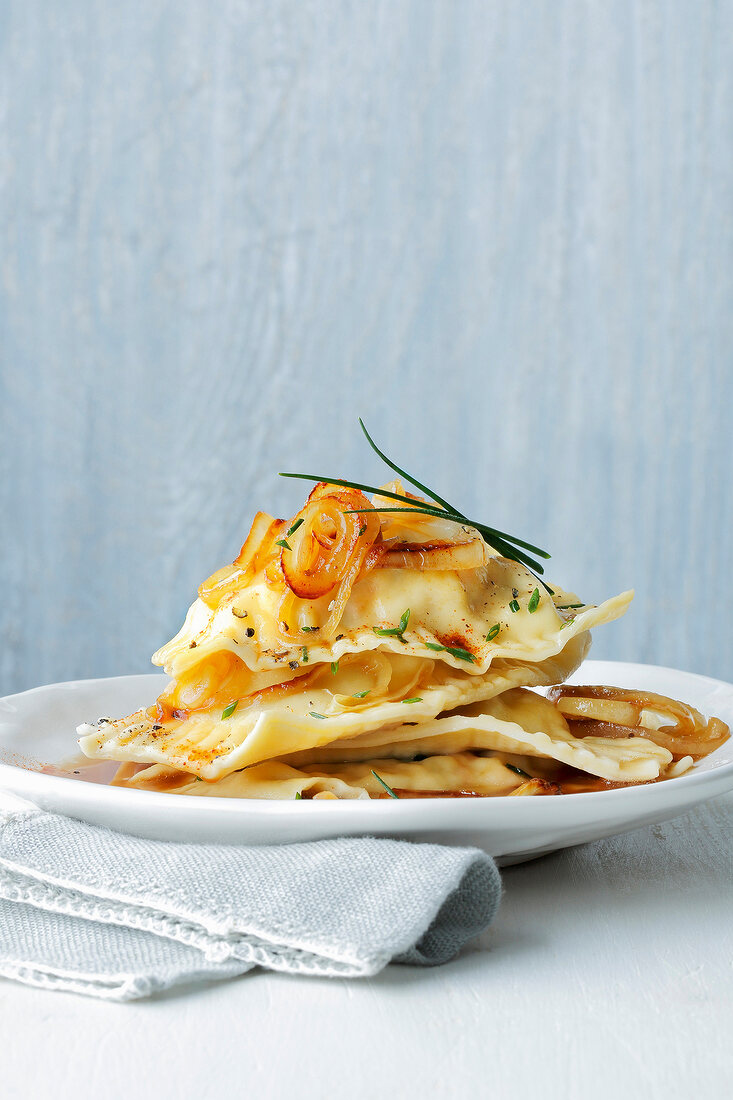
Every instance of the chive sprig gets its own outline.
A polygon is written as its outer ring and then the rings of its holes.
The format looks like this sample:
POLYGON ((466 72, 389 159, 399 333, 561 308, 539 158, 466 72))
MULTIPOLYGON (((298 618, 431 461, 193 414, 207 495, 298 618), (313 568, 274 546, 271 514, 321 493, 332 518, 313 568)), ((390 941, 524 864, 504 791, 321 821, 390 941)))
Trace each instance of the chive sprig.
POLYGON ((554 591, 540 578, 545 569, 536 558, 548 559, 552 556, 541 548, 518 537, 468 517, 433 490, 393 462, 375 443, 368 432, 360 417, 359 424, 370 446, 386 465, 407 482, 428 496, 429 502, 415 500, 411 497, 367 484, 334 477, 282 471, 279 476, 296 479, 318 482, 355 489, 398 502, 402 507, 354 509, 349 511, 358 512, 375 511, 379 513, 397 514, 406 512, 421 514, 475 528, 488 543, 502 556, 523 565, 535 574, 545 589, 552 595, 554 591))

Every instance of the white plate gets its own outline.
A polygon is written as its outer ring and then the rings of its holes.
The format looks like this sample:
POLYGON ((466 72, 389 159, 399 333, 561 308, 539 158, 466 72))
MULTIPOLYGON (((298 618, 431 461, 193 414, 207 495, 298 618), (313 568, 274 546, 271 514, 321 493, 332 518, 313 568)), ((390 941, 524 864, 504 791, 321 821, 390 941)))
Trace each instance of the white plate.
MULTIPOLYGON (((39 767, 73 757, 76 748, 75 727, 83 721, 127 714, 153 701, 167 680, 158 674, 52 684, 0 700, 0 788, 47 809, 126 832, 157 839, 265 845, 345 835, 372 834, 454 844, 476 844, 508 863, 670 818, 733 787, 733 746, 728 742, 685 775, 658 784, 553 797, 350 801, 310 800, 280 802, 183 796, 110 787, 41 773, 39 767)), ((655 666, 588 660, 569 682, 597 683, 651 690, 682 700, 733 725, 733 686, 713 679, 655 666)))

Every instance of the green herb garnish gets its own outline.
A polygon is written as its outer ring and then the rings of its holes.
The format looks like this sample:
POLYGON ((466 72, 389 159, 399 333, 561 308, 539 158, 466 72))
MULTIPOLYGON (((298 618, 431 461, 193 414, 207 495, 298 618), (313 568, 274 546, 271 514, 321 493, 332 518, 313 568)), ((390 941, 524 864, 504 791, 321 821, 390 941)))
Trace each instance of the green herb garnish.
POLYGON ((575 620, 575 615, 564 622, 560 628, 561 630, 572 624, 575 620))
POLYGON ((236 700, 227 706, 222 713, 222 719, 226 719, 230 717, 234 712, 237 708, 238 704, 238 700, 236 700))
POLYGON ((275 541, 275 545, 277 545, 285 549, 290 550, 291 548, 289 544, 285 538, 281 539, 275 541))
POLYGON ((539 589, 535 588, 529 600, 528 605, 528 611, 531 615, 537 610, 540 600, 540 596, 539 589))
POLYGON ((432 643, 425 643, 426 647, 437 652, 446 651, 458 659, 466 660, 475 663, 476 659, 474 654, 464 649, 457 647, 453 647, 432 643))
POLYGON ((309 657, 308 653, 308 649, 305 645, 302 648, 302 663, 308 663, 309 657))
POLYGON ((525 779, 530 779, 531 777, 525 772, 519 768, 509 763, 505 763, 505 767, 519 776, 525 779))
POLYGON ((408 624, 410 616, 410 609, 408 608, 403 613, 397 627, 387 628, 372 627, 374 633, 381 637, 398 637, 404 642, 403 636, 408 624))
MULTIPOLYGON (((522 564, 537 574, 543 574, 543 566, 523 551, 527 550, 546 560, 551 555, 535 545, 482 523, 471 520, 431 489, 391 461, 375 444, 360 417, 361 428, 369 444, 378 456, 397 474, 429 497, 431 502, 416 501, 410 497, 365 484, 319 475, 280 472, 281 476, 324 483, 357 489, 396 501, 409 507, 375 509, 371 507, 354 511, 409 512, 428 515, 476 528, 485 540, 504 557, 522 564)), ((549 593, 554 594, 544 581, 540 581, 549 593)))
POLYGON ((360 537, 365 533, 367 529, 367 525, 365 524, 361 526, 358 533, 359 538, 360 537))
POLYGON ((339 667, 339 663, 340 662, 336 661, 335 662, 331 662, 330 666, 331 672, 334 676, 338 671, 339 667))
POLYGON ((367 689, 353 694, 351 698, 358 699, 365 698, 369 694, 371 689, 367 689))
POLYGON ((297 791, 294 797, 295 800, 301 800, 302 798, 302 793, 299 791, 297 791))
POLYGON ((317 626, 301 626, 300 631, 308 633, 318 631, 320 628, 317 626))
POLYGON ((314 712, 310 711, 309 714, 312 718, 321 720, 325 720, 327 716, 314 712))
POLYGON ((499 634, 501 627, 501 623, 495 623, 489 631, 486 637, 486 641, 491 641, 499 634))
POLYGON ((509 605, 509 609, 514 613, 519 612, 520 608, 518 601, 514 598, 509 605))
POLYGON ((394 791, 372 768, 371 771, 374 776, 382 786, 390 797, 394 799, 398 799, 398 795, 394 791))
POLYGON ((421 697, 414 697, 402 700, 403 704, 411 704, 423 701, 421 697))
POLYGON ((286 533, 286 537, 290 537, 304 522, 303 518, 299 518, 293 523, 286 533))
POLYGON ((581 603, 573 603, 575 604, 561 605, 555 605, 556 610, 574 609, 582 607, 587 605, 581 603))

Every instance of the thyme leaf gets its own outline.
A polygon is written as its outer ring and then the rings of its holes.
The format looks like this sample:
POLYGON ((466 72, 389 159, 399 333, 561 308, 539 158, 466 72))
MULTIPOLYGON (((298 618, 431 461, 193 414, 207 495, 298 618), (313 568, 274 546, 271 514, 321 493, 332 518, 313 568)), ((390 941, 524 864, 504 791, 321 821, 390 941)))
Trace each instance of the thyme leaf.
POLYGON ((372 627, 374 633, 381 637, 398 637, 404 642, 403 636, 408 624, 410 616, 410 609, 408 608, 403 613, 400 619, 399 623, 396 627, 386 628, 372 627))
POLYGON ((374 776, 386 791, 389 796, 394 799, 398 799, 398 795, 394 791, 372 768, 371 771, 374 776))
POLYGON ((476 659, 475 655, 469 651, 458 647, 452 647, 434 643, 426 642, 426 647, 436 652, 446 651, 456 658, 469 661, 475 663, 476 659))

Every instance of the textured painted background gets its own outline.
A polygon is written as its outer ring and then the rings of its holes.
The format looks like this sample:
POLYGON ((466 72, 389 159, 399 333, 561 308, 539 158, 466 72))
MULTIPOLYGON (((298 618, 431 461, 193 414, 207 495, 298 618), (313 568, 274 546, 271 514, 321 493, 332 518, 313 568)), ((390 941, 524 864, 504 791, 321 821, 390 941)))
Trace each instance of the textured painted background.
POLYGON ((632 584, 639 595, 626 621, 598 632, 595 654, 676 665, 731 678, 733 602, 730 494, 733 379, 733 3, 464 0, 222 0, 6 1, 0 7, 0 511, 1 535, 0 690, 14 691, 45 681, 145 670, 149 653, 176 629, 200 579, 235 554, 257 505, 291 514, 301 490, 273 475, 292 467, 378 478, 380 470, 355 431, 359 412, 390 452, 470 510, 552 549, 551 575, 593 601, 632 584))

